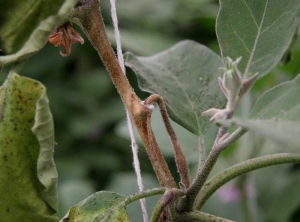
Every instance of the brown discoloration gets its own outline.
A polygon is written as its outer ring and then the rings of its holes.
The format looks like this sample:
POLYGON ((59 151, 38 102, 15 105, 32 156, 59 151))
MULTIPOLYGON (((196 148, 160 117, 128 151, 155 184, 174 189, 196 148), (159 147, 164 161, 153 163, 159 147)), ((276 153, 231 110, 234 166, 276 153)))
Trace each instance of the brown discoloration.
POLYGON ((158 104, 162 117, 164 123, 174 149, 176 166, 180 175, 182 187, 188 188, 190 186, 189 173, 189 169, 187 161, 184 154, 183 150, 174 130, 170 122, 168 114, 162 97, 156 94, 149 96, 145 102, 147 104, 151 104, 154 102, 158 104))
POLYGON ((87 36, 94 47, 97 51, 107 70, 121 98, 136 126, 145 146, 151 162, 161 186, 166 187, 176 187, 176 184, 171 174, 157 143, 152 131, 149 121, 152 111, 140 103, 141 101, 132 88, 121 68, 107 36, 102 16, 99 9, 99 0, 90 0, 88 1, 84 1, 77 7, 73 10, 72 21, 80 26, 87 36))
POLYGON ((55 30, 55 31, 50 34, 48 41, 56 46, 63 46, 65 50, 59 52, 63 57, 68 56, 71 52, 71 44, 73 43, 80 42, 82 45, 84 42, 84 40, 77 31, 74 30, 71 23, 70 22, 66 22, 55 30))

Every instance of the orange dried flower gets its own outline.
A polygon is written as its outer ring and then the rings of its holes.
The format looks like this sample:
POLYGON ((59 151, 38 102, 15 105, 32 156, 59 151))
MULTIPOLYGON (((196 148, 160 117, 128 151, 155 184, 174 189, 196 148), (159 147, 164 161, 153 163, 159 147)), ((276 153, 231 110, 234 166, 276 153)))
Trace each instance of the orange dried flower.
POLYGON ((67 22, 62 25, 63 26, 58 27, 55 31, 51 33, 48 39, 50 43, 54 44, 56 46, 64 46, 64 50, 59 52, 63 57, 64 55, 64 57, 69 55, 71 51, 71 44, 73 43, 80 42, 82 45, 84 42, 84 40, 77 31, 73 29, 72 24, 69 22, 67 22))

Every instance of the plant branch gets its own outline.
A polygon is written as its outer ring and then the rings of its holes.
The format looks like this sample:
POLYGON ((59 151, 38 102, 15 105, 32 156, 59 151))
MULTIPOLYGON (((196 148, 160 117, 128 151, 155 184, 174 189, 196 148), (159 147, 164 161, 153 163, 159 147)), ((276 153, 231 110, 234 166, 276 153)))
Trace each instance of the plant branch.
POLYGON ((75 8, 74 8, 70 18, 71 21, 74 22, 80 26, 89 39, 91 43, 97 51, 111 78, 123 102, 135 124, 142 139, 153 167, 161 186, 176 187, 176 184, 160 151, 153 133, 149 139, 149 131, 152 131, 151 127, 147 124, 147 120, 151 114, 152 110, 143 105, 131 86, 127 78, 124 74, 119 64, 108 38, 100 11, 99 0, 87 0, 79 2, 81 3, 75 8), (151 149, 156 152, 152 154, 151 149), (154 155, 160 158, 155 159, 154 155))
POLYGON ((151 189, 140 192, 130 195, 124 200, 124 204, 127 205, 131 203, 140 199, 148 197, 157 195, 161 195, 165 193, 167 189, 165 188, 154 188, 156 189, 151 189))
POLYGON ((185 222, 199 221, 204 222, 234 222, 234 221, 219 217, 206 213, 198 211, 190 211, 192 212, 182 213, 177 219, 176 217, 176 221, 185 222))
MULTIPOLYGON (((130 114, 127 108, 126 109, 125 107, 126 111, 127 124, 131 142, 131 145, 133 157, 133 167, 137 177, 137 182, 139 190, 139 191, 143 191, 144 189, 141 172, 140 164, 138 156, 138 145, 137 145, 134 133, 133 126, 130 114)), ((113 21, 114 31, 117 48, 117 56, 119 63, 120 67, 121 67, 124 74, 126 75, 125 67, 124 62, 121 44, 121 39, 119 30, 118 25, 118 20, 116 8, 116 4, 115 0, 110 0, 111 6, 111 16, 113 21)), ((141 208, 142 210, 143 220, 144 222, 148 222, 149 221, 146 206, 146 200, 144 199, 140 199, 141 208)))
POLYGON ((162 97, 157 94, 153 94, 146 99, 144 103, 148 105, 153 103, 154 102, 158 104, 162 118, 164 123, 173 147, 175 155, 175 160, 178 171, 180 175, 180 179, 181 184, 184 188, 188 188, 190 186, 189 173, 189 169, 187 161, 184 152, 180 143, 172 126, 168 115, 167 110, 162 97))
POLYGON ((161 215, 161 214, 164 210, 171 202, 179 197, 184 195, 184 193, 180 190, 176 189, 172 188, 174 189, 166 190, 166 191, 163 196, 157 203, 153 211, 153 213, 150 221, 153 222, 158 222, 161 215))
POLYGON ((97 51, 101 59, 110 75, 112 80, 122 99, 126 107, 132 107, 135 103, 139 103, 140 101, 123 72, 116 57, 115 53, 112 48, 106 32, 105 26, 102 17, 98 0, 86 0, 79 6, 73 9, 73 12, 70 19, 73 23, 74 22, 79 25, 86 35, 91 43, 97 51))
POLYGON ((199 161, 198 168, 197 172, 199 172, 203 167, 205 163, 206 159, 206 152, 205 147, 204 140, 203 136, 199 136, 198 138, 199 154, 199 161))
POLYGON ((223 185, 232 179, 248 172, 265 167, 281 164, 290 163, 300 163, 300 155, 291 153, 281 153, 279 154, 269 155, 248 160, 235 165, 222 172, 219 173, 208 181, 206 182, 201 191, 197 197, 196 201, 195 208, 200 210, 203 205, 213 193, 223 185))
POLYGON ((165 160, 161 152, 158 148, 158 145, 155 139, 155 137, 151 127, 151 116, 152 112, 150 112, 147 116, 146 125, 146 127, 142 128, 147 130, 147 132, 148 139, 150 151, 152 155, 153 160, 152 160, 154 169, 156 167, 157 169, 157 175, 159 179, 160 177, 161 185, 164 187, 177 187, 173 177, 172 176, 171 181, 168 176, 162 168, 156 166, 160 163, 165 160))
MULTIPOLYGON (((197 174, 191 185, 187 191, 186 198, 186 204, 183 204, 184 209, 178 209, 181 211, 191 211, 193 207, 193 205, 197 195, 207 179, 221 152, 233 143, 239 138, 247 131, 241 128, 238 128, 238 129, 225 139, 220 142, 216 141, 211 150, 206 160, 204 165, 201 169, 197 174)), ((221 129, 220 127, 219 134, 221 129)))

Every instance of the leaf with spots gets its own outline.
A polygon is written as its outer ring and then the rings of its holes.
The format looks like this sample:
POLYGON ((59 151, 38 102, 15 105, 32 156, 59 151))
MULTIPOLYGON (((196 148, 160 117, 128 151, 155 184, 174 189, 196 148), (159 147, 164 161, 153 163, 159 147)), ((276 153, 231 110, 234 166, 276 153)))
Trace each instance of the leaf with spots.
POLYGON ((196 135, 200 135, 204 133, 209 123, 208 118, 202 118, 201 113, 206 110, 213 107, 222 108, 225 104, 225 97, 223 96, 218 84, 217 77, 222 75, 222 70, 218 69, 224 66, 219 56, 206 47, 195 42, 191 41, 182 41, 169 49, 151 57, 140 57, 136 56, 131 53, 126 53, 126 65, 134 70, 137 76, 139 87, 143 90, 152 93, 157 93, 163 97, 167 106, 170 117, 175 121, 196 135))
POLYGON ((116 193, 105 191, 101 191, 96 193, 95 193, 90 196, 71 208, 68 213, 60 222, 118 222, 129 222, 125 206, 125 201, 126 197, 116 193))
POLYGON ((220 9, 217 21, 217 35, 223 59, 227 57, 234 59, 242 56, 243 58, 239 65, 239 69, 246 74, 250 72, 254 73, 258 72, 261 77, 271 71, 278 63, 288 47, 291 40, 300 21, 300 0, 286 0, 282 1, 278 0, 220 0, 220 9))
POLYGON ((235 118, 233 120, 227 121, 231 124, 237 125, 247 129, 252 130, 281 143, 285 147, 297 148, 299 152, 300 144, 300 106, 300 74, 294 80, 283 83, 265 92, 258 100, 254 106, 247 120, 235 118))
POLYGON ((1 171, 0 178, 0 213, 2 221, 37 221, 54 222, 59 220, 54 215, 57 209, 57 194, 56 190, 57 174, 53 160, 54 134, 52 117, 48 105, 45 87, 37 81, 25 77, 21 77, 12 71, 4 83, 0 88, 0 167, 1 171))

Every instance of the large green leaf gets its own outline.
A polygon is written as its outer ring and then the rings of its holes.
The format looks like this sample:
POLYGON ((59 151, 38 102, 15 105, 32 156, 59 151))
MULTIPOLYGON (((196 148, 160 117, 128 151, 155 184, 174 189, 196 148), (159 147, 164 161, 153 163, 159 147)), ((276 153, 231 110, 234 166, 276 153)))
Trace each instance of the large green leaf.
POLYGON ((229 121, 229 122, 243 127, 247 129, 253 130, 261 134, 274 139, 281 142, 285 145, 290 145, 294 147, 300 148, 300 96, 299 98, 300 90, 300 74, 294 80, 283 83, 269 90, 262 95, 256 103, 253 108, 251 112, 248 120, 241 119, 235 118, 229 121))
POLYGON ((62 222, 120 222, 129 222, 125 207, 125 197, 116 193, 105 191, 102 191, 95 193, 71 208, 67 215, 60 221, 62 222))
POLYGON ((47 42, 49 34, 63 22, 64 22, 66 18, 78 0, 69 0, 65 1, 59 0, 51 1, 33 0, 20 3, 16 0, 12 4, 11 1, 6 1, 1 9, 0 38, 0 49, 9 55, 0 57, 0 65, 6 65, 26 58, 41 49, 47 42))
POLYGON ((1 221, 58 221, 58 218, 52 216, 55 212, 57 208, 57 196, 56 189, 57 175, 53 160, 53 149, 54 145, 52 116, 50 112, 44 86, 40 83, 34 80, 20 76, 12 71, 3 85, 0 89, 0 167, 1 171, 0 176, 0 196, 1 196, 0 209, 1 221))
POLYGON ((228 56, 234 59, 241 56, 243 57, 239 67, 242 72, 246 74, 249 72, 259 73, 261 77, 266 74, 275 67, 283 55, 289 44, 297 26, 299 25, 300 17, 300 0, 286 0, 282 1, 278 0, 220 0, 221 8, 217 20, 217 34, 223 58, 228 56))
POLYGON ((126 53, 126 65, 133 69, 137 76, 140 88, 145 91, 152 93, 157 93, 163 97, 167 106, 170 115, 172 119, 196 135, 200 135, 205 131, 209 119, 200 117, 202 112, 212 107, 223 107, 225 103, 225 98, 222 94, 217 83, 217 77, 223 73, 219 68, 223 66, 220 57, 204 46, 192 41, 182 41, 171 48, 156 55, 149 57, 140 57, 136 56, 131 53, 126 53))

